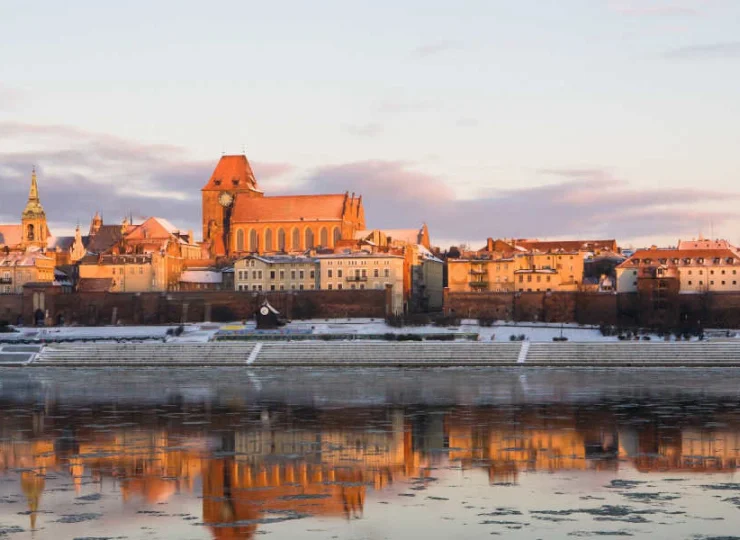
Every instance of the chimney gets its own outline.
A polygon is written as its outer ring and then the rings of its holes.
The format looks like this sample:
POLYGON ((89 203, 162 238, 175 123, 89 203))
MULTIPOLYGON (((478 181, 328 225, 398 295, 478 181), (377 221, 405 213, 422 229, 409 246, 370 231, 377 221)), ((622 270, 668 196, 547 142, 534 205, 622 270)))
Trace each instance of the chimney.
POLYGON ((192 229, 190 230, 188 230, 188 243, 193 244, 195 243, 194 238, 194 234, 192 229))
POLYGON ((487 251, 491 252, 494 251, 494 241, 491 237, 487 238, 487 251))

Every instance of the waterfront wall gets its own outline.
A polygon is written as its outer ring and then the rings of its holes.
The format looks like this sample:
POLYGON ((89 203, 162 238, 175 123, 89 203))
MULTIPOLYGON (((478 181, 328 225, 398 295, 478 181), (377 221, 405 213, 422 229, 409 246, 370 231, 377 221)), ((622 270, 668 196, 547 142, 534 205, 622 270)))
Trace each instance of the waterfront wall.
POLYGON ((302 291, 270 292, 198 291, 162 293, 111 293, 99 292, 64 294, 54 288, 47 288, 42 291, 36 289, 24 291, 24 295, 0 295, 0 318, 15 323, 20 315, 26 324, 31 324, 34 319, 35 305, 39 304, 38 295, 43 293, 42 307, 47 315, 47 324, 77 324, 82 325, 121 324, 159 324, 208 321, 221 322, 248 319, 252 317, 259 304, 265 299, 290 319, 342 317, 359 317, 384 318, 388 312, 390 299, 387 290, 302 291))

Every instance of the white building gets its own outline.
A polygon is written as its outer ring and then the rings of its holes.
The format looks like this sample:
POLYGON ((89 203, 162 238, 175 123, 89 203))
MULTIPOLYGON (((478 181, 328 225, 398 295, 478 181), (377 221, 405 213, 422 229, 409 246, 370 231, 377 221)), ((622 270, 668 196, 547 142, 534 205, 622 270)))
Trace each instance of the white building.
POLYGON ((636 251, 632 256, 617 267, 617 292, 621 293, 638 292, 638 277, 643 269, 657 268, 674 269, 678 272, 681 293, 734 292, 740 291, 740 255, 728 248, 704 249, 692 247, 688 249, 664 249, 654 248, 636 251))
POLYGON ((298 290, 314 290, 319 288, 319 266, 317 260, 313 258, 302 256, 279 255, 266 256, 251 255, 237 261, 234 266, 234 287, 236 291, 275 291, 298 290))
POLYGON ((392 303, 391 308, 394 313, 402 313, 404 309, 404 256, 385 253, 372 253, 360 251, 348 253, 338 253, 316 256, 320 269, 320 286, 321 290, 366 289, 382 290, 389 286, 392 291, 392 303))

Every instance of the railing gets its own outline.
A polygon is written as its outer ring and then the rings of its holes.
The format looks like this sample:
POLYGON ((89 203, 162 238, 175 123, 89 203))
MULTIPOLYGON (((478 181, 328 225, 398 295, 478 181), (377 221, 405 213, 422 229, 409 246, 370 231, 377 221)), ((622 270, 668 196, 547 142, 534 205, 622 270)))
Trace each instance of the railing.
POLYGON ((486 270, 478 269, 480 270, 472 269, 469 272, 469 274, 474 275, 486 275, 487 273, 487 271, 486 270))
POLYGON ((13 282, 12 278, 8 277, 0 277, 0 284, 12 284, 13 282))
POLYGON ((488 281, 472 281, 470 282, 469 283, 470 287, 475 288, 487 288, 489 283, 488 281))
POLYGON ((351 282, 360 282, 360 281, 364 282, 368 280, 368 276, 362 276, 350 275, 346 277, 346 281, 351 282))

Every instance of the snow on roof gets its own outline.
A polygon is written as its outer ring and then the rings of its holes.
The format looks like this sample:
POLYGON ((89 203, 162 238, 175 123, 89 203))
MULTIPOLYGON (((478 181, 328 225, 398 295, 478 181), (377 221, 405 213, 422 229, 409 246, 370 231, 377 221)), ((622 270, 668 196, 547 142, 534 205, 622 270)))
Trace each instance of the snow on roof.
POLYGON ((222 283, 223 279, 222 273, 217 271, 203 270, 187 270, 181 273, 179 281, 185 283, 208 283, 213 284, 222 283))

